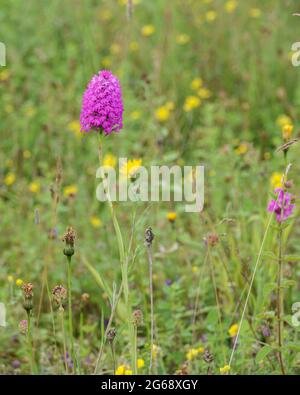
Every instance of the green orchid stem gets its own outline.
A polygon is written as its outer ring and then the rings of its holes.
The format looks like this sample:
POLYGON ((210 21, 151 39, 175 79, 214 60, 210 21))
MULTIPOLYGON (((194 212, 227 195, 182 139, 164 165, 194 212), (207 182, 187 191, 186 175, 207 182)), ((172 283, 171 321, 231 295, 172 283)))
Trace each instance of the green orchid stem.
MULTIPOLYGON (((132 312, 129 297, 128 272, 128 261, 125 252, 124 244, 122 235, 121 231, 115 212, 111 198, 110 194, 109 185, 107 185, 106 192, 107 199, 110 211, 117 240, 118 247, 119 251, 121 270, 122 275, 123 295, 124 295, 127 317, 129 335, 131 354, 131 359, 133 371, 135 368, 135 349, 134 330, 132 320, 132 312)), ((102 138, 102 134, 100 130, 99 135, 99 146, 98 153, 100 169, 100 174, 103 181, 105 180, 105 175, 102 167, 103 159, 102 138)), ((106 341, 106 339, 103 340, 106 341)))

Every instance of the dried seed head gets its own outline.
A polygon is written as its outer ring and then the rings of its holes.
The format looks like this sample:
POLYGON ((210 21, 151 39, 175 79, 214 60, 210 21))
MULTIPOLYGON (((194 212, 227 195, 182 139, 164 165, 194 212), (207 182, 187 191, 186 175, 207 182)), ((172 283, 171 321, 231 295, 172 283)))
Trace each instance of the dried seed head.
POLYGON ((66 300, 67 296, 67 289, 61 285, 58 285, 54 287, 52 291, 53 297, 56 303, 60 306, 62 306, 63 302, 66 300))
POLYGON ((205 240, 206 245, 213 247, 219 242, 219 236, 216 234, 208 234, 206 239, 205 240))
POLYGON ((88 303, 90 299, 90 295, 87 293, 83 293, 81 296, 81 301, 85 304, 87 304, 88 303))
POLYGON ((19 324, 19 329, 20 333, 25 335, 26 333, 27 335, 28 327, 28 321, 26 320, 21 320, 19 324))
POLYGON ((284 184, 285 188, 288 189, 292 188, 294 184, 293 185, 293 180, 287 180, 284 184))
POLYGON ((33 295, 33 284, 31 283, 24 283, 22 286, 24 298, 27 299, 32 299, 33 295))
POLYGON ((143 314, 141 310, 138 309, 134 311, 132 315, 133 323, 136 327, 141 326, 143 323, 143 314))
POLYGON ((72 256, 74 253, 74 247, 76 235, 75 232, 72 227, 68 227, 66 232, 63 237, 62 241, 64 241, 66 246, 65 247, 63 251, 64 255, 68 256, 72 256))
POLYGON ((204 362, 206 362, 208 364, 212 363, 214 359, 214 358, 213 354, 208 350, 210 349, 205 349, 204 353, 203 354, 203 358, 204 362))
POLYGON ((115 328, 111 328, 108 332, 107 334, 107 338, 109 342, 113 342, 116 336, 116 330, 115 328))
POLYGON ((145 234, 145 243, 146 247, 150 247, 152 244, 154 237, 154 233, 153 235, 152 228, 150 227, 146 229, 145 234))
POLYGON ((24 300, 23 305, 24 309, 28 312, 33 309, 33 285, 30 283, 25 283, 22 285, 24 300))
POLYGON ((187 375, 189 374, 188 370, 189 366, 188 363, 185 362, 180 368, 180 369, 176 371, 175 375, 187 375))

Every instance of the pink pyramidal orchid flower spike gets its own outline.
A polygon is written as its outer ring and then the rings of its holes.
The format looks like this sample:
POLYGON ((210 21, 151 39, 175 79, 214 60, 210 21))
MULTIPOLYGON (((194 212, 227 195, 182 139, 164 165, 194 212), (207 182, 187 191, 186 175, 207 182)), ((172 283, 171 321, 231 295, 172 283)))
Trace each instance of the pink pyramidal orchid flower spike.
POLYGON ((103 70, 93 77, 89 83, 83 95, 81 113, 80 115, 81 131, 89 132, 90 130, 102 131, 107 135, 113 132, 119 132, 123 126, 123 108, 122 93, 120 83, 117 77, 113 75, 110 71, 103 70))

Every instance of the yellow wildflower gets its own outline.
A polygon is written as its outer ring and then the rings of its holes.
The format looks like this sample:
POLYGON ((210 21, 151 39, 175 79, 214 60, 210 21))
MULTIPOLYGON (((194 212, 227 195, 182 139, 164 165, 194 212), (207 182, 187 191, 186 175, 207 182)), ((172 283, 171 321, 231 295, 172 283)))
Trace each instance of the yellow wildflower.
POLYGON ((278 172, 274 172, 271 177, 270 182, 273 188, 273 189, 280 188, 282 187, 282 183, 284 176, 283 174, 278 172))
POLYGON ((177 217, 177 216, 176 212, 170 212, 168 213, 167 214, 167 219, 171 222, 175 222, 175 221, 177 217))
POLYGON ((209 11, 206 14, 206 20, 209 22, 213 22, 217 17, 217 13, 213 10, 209 11))
POLYGON ((221 374, 225 374, 229 372, 231 368, 230 367, 229 365, 225 365, 225 366, 220 368, 220 372, 221 374))
POLYGON ((16 179, 16 175, 13 173, 8 173, 4 180, 5 185, 9 186, 13 185, 16 179))
POLYGON ((127 367, 125 366, 127 365, 122 365, 118 366, 118 367, 115 372, 115 375, 124 375, 127 367))
POLYGON ((138 42, 134 41, 130 43, 129 46, 130 51, 133 52, 137 51, 139 49, 139 45, 138 42))
POLYGON ((234 324, 229 328, 228 333, 230 337, 235 337, 237 335, 239 327, 238 324, 234 324))
POLYGON ((198 355, 198 350, 196 349, 190 349, 186 354, 186 358, 189 362, 190 361, 197 357, 198 355))
POLYGON ((0 81, 7 81, 10 77, 10 73, 8 69, 3 69, 5 70, 0 71, 0 81))
POLYGON ((40 191, 40 184, 37 182, 32 182, 28 185, 30 186, 28 187, 30 192, 36 194, 34 193, 39 193, 40 191))
POLYGON ((290 117, 286 115, 283 114, 283 115, 278 116, 278 117, 276 121, 277 125, 281 127, 282 127, 287 124, 292 124, 292 121, 290 117))
POLYGON ((251 8, 250 12, 250 16, 254 18, 258 18, 261 17, 262 12, 261 11, 259 8, 251 8))
POLYGON ((203 80, 200 78, 196 78, 192 80, 191 85, 191 89, 196 91, 201 88, 203 84, 203 80))
POLYGON ((165 107, 167 106, 161 106, 155 111, 155 115, 156 119, 160 121, 160 122, 164 122, 168 120, 170 116, 170 112, 168 108, 165 107))
POLYGON ((192 266, 192 272, 195 273, 193 274, 198 273, 199 269, 197 266, 192 266))
POLYGON ((16 280, 16 284, 19 288, 20 287, 23 285, 23 280, 19 278, 16 280))
POLYGON ((238 6, 238 2, 235 0, 230 0, 226 2, 225 7, 226 11, 229 13, 233 13, 237 7, 238 6))
POLYGON ((103 166, 115 168, 117 160, 115 156, 109 153, 107 153, 104 158, 103 161, 103 166))
POLYGON ((289 140, 291 138, 294 126, 290 123, 283 125, 282 128, 282 136, 284 140, 289 140))
POLYGON ((210 90, 206 88, 202 88, 198 90, 198 94, 201 99, 207 99, 211 97, 211 95, 212 95, 210 90))
POLYGON ((201 345, 200 348, 199 346, 197 350, 198 352, 200 354, 204 353, 204 349, 201 345))
POLYGON ((247 153, 248 149, 248 144, 244 142, 240 144, 235 150, 236 154, 239 155, 245 155, 243 154, 247 153))
POLYGON ((145 364, 144 360, 140 358, 140 359, 137 360, 137 368, 139 369, 143 368, 145 364))
POLYGON ((12 275, 8 275, 7 277, 7 281, 10 283, 12 283, 14 281, 14 277, 12 275))
POLYGON ((132 370, 128 369, 126 370, 125 371, 125 375, 132 375, 133 374, 132 370))
POLYGON ((176 43, 182 45, 183 45, 187 44, 190 40, 190 36, 187 34, 181 34, 177 35, 176 39, 176 43))
POLYGON ((101 219, 96 216, 92 216, 91 218, 90 216, 90 221, 91 225, 95 228, 97 228, 101 227, 102 223, 101 219))
POLYGON ((68 125, 69 132, 70 130, 76 137, 80 137, 81 135, 81 126, 79 121, 78 120, 75 120, 71 121, 68 125))
POLYGON ((24 149, 23 154, 24 159, 29 159, 31 156, 31 152, 29 150, 25 150, 24 149))
POLYGON ((185 101, 184 106, 184 110, 185 112, 189 112, 196 108, 200 106, 201 102, 201 101, 198 97, 194 96, 188 96, 185 101))
POLYGON ((63 191, 64 196, 67 197, 73 197, 77 194, 78 190, 77 186, 73 184, 73 185, 66 186, 63 191))
POLYGON ((148 37, 152 35, 155 31, 155 27, 153 25, 149 24, 144 26, 143 26, 141 30, 142 35, 146 37, 148 37))
POLYGON ((120 168, 120 173, 125 177, 130 178, 134 177, 134 176, 142 164, 142 160, 140 159, 132 159, 134 160, 129 160, 125 163, 123 165, 121 169, 120 168))

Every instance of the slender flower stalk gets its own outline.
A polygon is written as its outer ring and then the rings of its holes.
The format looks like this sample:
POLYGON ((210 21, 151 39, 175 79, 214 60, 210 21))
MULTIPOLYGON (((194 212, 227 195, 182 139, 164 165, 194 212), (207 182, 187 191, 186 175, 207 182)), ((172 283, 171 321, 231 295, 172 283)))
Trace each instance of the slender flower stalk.
POLYGON ((67 354, 66 341, 65 326, 64 311, 63 307, 62 309, 59 309, 59 313, 61 322, 61 326, 63 339, 63 349, 64 357, 65 371, 68 376, 68 371, 67 354))
POLYGON ((63 251, 64 254, 67 258, 67 269, 68 303, 68 311, 69 329, 69 333, 71 348, 71 353, 74 365, 74 370, 76 374, 77 371, 77 367, 79 368, 76 357, 74 343, 73 325, 72 308, 72 280, 71 282, 72 274, 72 270, 71 261, 75 251, 74 248, 75 238, 75 234, 74 230, 70 227, 69 226, 62 240, 65 242, 65 247, 63 251))
POLYGON ((76 366, 75 355, 74 344, 73 327, 72 306, 72 293, 71 288, 72 290, 71 279, 72 275, 71 262, 71 258, 69 255, 67 258, 67 274, 68 294, 68 309, 69 329, 69 333, 71 345, 71 353, 74 364, 75 372, 76 370, 76 366))
POLYGON ((31 374, 36 374, 36 367, 34 357, 34 353, 32 341, 31 326, 31 312, 33 308, 33 285, 30 283, 24 283, 22 287, 24 299, 23 306, 27 314, 27 344, 31 370, 31 374))
POLYGON ((54 299, 58 306, 59 306, 58 311, 61 324, 62 333, 63 339, 63 350, 65 369, 66 374, 68 374, 67 352, 66 343, 65 327, 64 314, 64 308, 63 304, 67 297, 67 291, 62 285, 58 285, 53 288, 52 293, 54 299))
POLYGON ((121 284, 118 294, 113 293, 112 300, 111 308, 111 312, 109 320, 102 340, 98 354, 94 371, 94 376, 98 372, 100 365, 102 359, 104 346, 108 337, 110 331, 112 327, 113 318, 115 313, 116 308, 121 297, 123 290, 123 288, 121 284))
MULTIPOLYGON (((128 320, 128 326, 130 343, 131 355, 132 364, 134 364, 134 330, 133 325, 131 321, 131 306, 129 298, 129 293, 128 270, 128 257, 125 253, 125 249, 122 235, 120 227, 117 219, 112 201, 110 195, 109 186, 107 186, 106 191, 107 199, 113 223, 118 245, 120 260, 122 280, 123 291, 124 297, 128 320)), ((101 173, 101 178, 104 180, 105 175, 104 174, 102 166, 103 160, 102 135, 100 131, 99 136, 99 148, 98 152, 99 156, 99 162, 101 173)))
MULTIPOLYGON (((279 225, 278 236, 278 260, 277 283, 276 311, 277 327, 278 360, 280 365, 281 373, 285 376, 285 371, 282 353, 282 334, 283 326, 282 317, 284 313, 283 311, 284 307, 283 302, 283 293, 281 284, 282 282, 282 274, 283 252, 283 224, 292 214, 296 204, 292 204, 292 198, 290 194, 282 188, 274 189, 278 199, 274 199, 269 203, 268 207, 268 211, 276 213, 276 219, 279 225)), ((289 167, 287 167, 283 185, 286 186, 290 184, 286 180, 289 167)), ((285 157, 286 160, 287 151, 284 151, 285 157)))
POLYGON ((219 328, 221 347, 222 351, 224 360, 225 363, 226 361, 226 356, 225 345, 224 332, 222 320, 221 307, 219 299, 216 281, 215 274, 215 272, 210 251, 211 246, 209 243, 207 246, 208 252, 207 250, 208 256, 209 264, 211 275, 213 286, 216 301, 218 317, 219 328))
MULTIPOLYGON (((283 309, 283 294, 281 285, 282 279, 283 248, 283 224, 292 214, 296 204, 292 204, 292 198, 290 194, 282 188, 275 188, 275 194, 277 195, 277 199, 272 199, 268 206, 268 211, 276 213, 276 219, 279 225, 278 236, 278 261, 277 284, 276 312, 277 325, 277 329, 278 359, 280 365, 281 373, 285 376, 285 371, 283 359, 282 354, 282 335, 283 325, 282 321, 283 309)), ((284 185, 288 185, 286 180, 287 172, 286 172, 284 185)), ((285 159, 287 151, 284 151, 285 159)))
POLYGON ((34 358, 32 341, 31 328, 31 313, 28 309, 27 311, 27 320, 28 324, 27 335, 27 342, 28 346, 30 363, 31 369, 31 374, 35 374, 35 365, 34 358))
POLYGON ((107 334, 107 338, 109 341, 110 346, 111 350, 112 357, 113 363, 113 371, 115 375, 116 370, 116 366, 115 349, 114 340, 116 336, 116 330, 115 328, 111 328, 108 332, 107 334))
POLYGON ((198 285, 196 293, 195 301, 194 305, 192 323, 192 344, 194 344, 196 340, 196 322, 198 313, 200 296, 201 287, 201 283, 203 278, 204 269, 205 269, 208 257, 208 249, 206 249, 206 252, 204 260, 203 265, 201 268, 201 269, 198 281, 198 285))
POLYGON ((134 337, 133 359, 134 362, 133 367, 133 374, 136 375, 138 374, 138 369, 137 350, 138 328, 143 322, 143 315, 141 310, 135 310, 132 315, 133 319, 134 337))
POLYGON ((137 372, 137 326, 134 325, 133 330, 133 350, 132 348, 133 355, 132 360, 133 358, 133 374, 135 375, 139 374, 137 372))
POLYGON ((152 248, 152 244, 154 237, 151 227, 150 227, 146 229, 145 234, 145 245, 147 249, 148 258, 149 266, 149 282, 150 304, 150 309, 151 325, 151 329, 150 333, 151 339, 150 346, 151 348, 150 355, 149 374, 152 374, 153 364, 153 360, 154 338, 154 311, 153 288, 153 265, 152 248))
POLYGON ((282 277, 282 235, 283 231, 282 229, 282 225, 280 222, 279 227, 279 232, 278 236, 279 240, 279 248, 278 263, 277 286, 277 297, 276 301, 277 307, 277 341, 279 350, 278 351, 278 359, 279 361, 282 374, 285 375, 285 371, 282 354, 282 320, 281 318, 284 313, 283 310, 283 303, 281 283, 282 277))
MULTIPOLYGON (((91 79, 83 96, 81 114, 80 116, 81 130, 87 132, 94 130, 99 131, 99 149, 98 151, 101 176, 102 180, 105 180, 105 175, 102 166, 103 161, 102 138, 102 134, 108 135, 114 132, 118 132, 122 129, 123 123, 123 106, 121 86, 117 77, 113 75, 110 71, 102 70, 91 79)), ((118 244, 122 277, 122 284, 128 320, 128 326, 131 349, 132 364, 134 361, 133 353, 134 346, 134 332, 131 320, 131 307, 129 297, 128 272, 128 257, 126 256, 122 234, 120 228, 110 196, 109 186, 106 187, 106 194, 108 203, 118 244)), ((95 372, 97 372, 99 362, 103 347, 101 343, 96 365, 95 372)))

